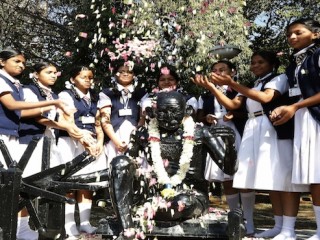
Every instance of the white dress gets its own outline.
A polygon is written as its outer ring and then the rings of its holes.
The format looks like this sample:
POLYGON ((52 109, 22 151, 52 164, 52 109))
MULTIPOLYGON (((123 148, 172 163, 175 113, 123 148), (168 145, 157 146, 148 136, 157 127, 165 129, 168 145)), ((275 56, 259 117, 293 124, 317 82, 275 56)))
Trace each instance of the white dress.
MULTIPOLYGON (((42 163, 43 141, 44 137, 41 137, 28 162, 22 176, 25 177, 41 172, 42 168, 42 163)), ((53 167, 59 165, 60 161, 60 153, 57 148, 56 143, 56 139, 52 128, 47 127, 43 135, 49 138, 50 140, 50 166, 48 167, 53 167)), ((29 89, 28 88, 24 88, 23 90, 24 94, 24 100, 27 102, 37 102, 39 101, 37 95, 29 89)), ((19 148, 22 154, 26 149, 28 145, 29 144, 20 144, 19 148)), ((50 113, 50 119, 54 119, 56 114, 56 110, 51 110, 50 113)))
MULTIPOLYGON (((65 163, 70 161, 85 151, 85 149, 80 142, 75 140, 70 137, 64 136, 60 137, 59 137, 57 145, 59 150, 61 153, 60 164, 65 163)), ((74 174, 74 175, 78 175, 92 173, 106 169, 107 169, 107 162, 106 157, 103 151, 102 152, 102 153, 92 162, 74 174)), ((63 100, 68 106, 71 109, 75 109, 72 97, 66 92, 61 92, 59 95, 59 99, 63 100)), ((81 99, 85 95, 76 89, 81 99)), ((88 92, 87 96, 90 100, 90 95, 88 92)))
MULTIPOLYGON (((206 160, 205 173, 204 171, 205 177, 205 179, 211 182, 214 181, 225 181, 232 180, 233 178, 234 177, 224 173, 212 159, 208 153, 206 160)), ((227 126, 233 129, 235 132, 236 137, 235 138, 235 145, 238 152, 241 140, 241 137, 237 129, 232 121, 225 121, 224 122, 223 117, 227 112, 227 111, 214 97, 214 107, 215 111, 214 115, 216 116, 218 120, 216 125, 222 125, 227 126)), ((199 109, 203 109, 203 100, 200 95, 199 99, 198 104, 199 109)))
MULTIPOLYGON (((307 108, 300 108, 295 114, 294 118, 295 122, 294 141, 294 155, 293 172, 292 179, 293 183, 306 184, 320 184, 320 176, 319 172, 320 166, 319 154, 317 150, 320 145, 320 125, 312 116, 307 108)), ((297 55, 305 52, 307 48, 297 53, 297 55)), ((320 68, 320 56, 318 63, 320 68)))
MULTIPOLYGON (((123 142, 129 145, 131 133, 136 129, 136 126, 132 124, 129 120, 124 120, 124 121, 119 128, 115 133, 118 138, 123 142)), ((115 157, 124 153, 122 153, 117 151, 115 146, 113 142, 109 141, 104 145, 105 153, 107 157, 108 166, 114 157, 115 157)), ((99 94, 98 109, 99 109, 103 108, 107 106, 111 108, 112 104, 111 100, 107 95, 102 92, 99 94)), ((130 95, 134 90, 133 84, 126 88, 131 92, 127 95, 130 97, 130 95)), ((119 91, 123 94, 122 90, 124 86, 117 84, 118 88, 119 91)), ((122 96, 124 100, 128 97, 124 95, 123 95, 122 96)), ((121 97, 120 100, 121 102, 121 97)))
MULTIPOLYGON (((0 134, 0 139, 3 140, 3 141, 7 148, 12 159, 13 160, 17 162, 19 162, 20 159, 22 155, 22 152, 16 149, 19 149, 19 142, 17 137, 3 134, 0 134)), ((0 94, 7 92, 12 92, 12 90, 10 86, 1 78, 0 79, 0 86, 1 86, 0 90, 0 94)), ((17 80, 12 77, 4 71, 0 69, 0 73, 5 76, 10 80, 13 82, 17 80)), ((7 165, 6 164, 1 151, 0 152, 0 161, 3 165, 4 168, 7 169, 7 165)))
POLYGON ((320 145, 320 125, 312 116, 307 108, 303 108, 298 110, 295 114, 294 149, 294 158, 293 171, 292 182, 300 184, 320 184, 320 176, 319 171, 320 167, 319 154, 317 150, 320 145))
MULTIPOLYGON (((269 190, 295 192, 294 191, 300 192, 306 190, 306 186, 300 186, 292 184, 291 181, 293 157, 292 146, 292 140, 277 140, 277 134, 268 117, 269 116, 265 114, 260 116, 254 117, 247 120, 238 154, 239 164, 239 168, 234 176, 233 187, 243 189, 269 190)), ((288 88, 286 76, 282 74, 273 78, 270 82, 265 85, 265 89, 269 88, 279 91, 282 95, 288 88)), ((263 110, 261 103, 248 98, 246 102, 246 106, 249 113, 263 110)), ((262 83, 259 83, 254 89, 259 90, 261 89, 262 83)))

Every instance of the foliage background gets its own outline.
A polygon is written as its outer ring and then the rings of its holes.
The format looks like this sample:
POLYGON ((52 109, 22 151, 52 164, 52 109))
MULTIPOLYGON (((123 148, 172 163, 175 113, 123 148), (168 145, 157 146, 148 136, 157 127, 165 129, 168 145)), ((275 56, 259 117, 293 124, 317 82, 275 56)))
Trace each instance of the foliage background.
MULTIPOLYGON (((40 60, 50 61, 57 65, 62 74, 59 82, 56 87, 59 91, 63 86, 64 80, 68 79, 68 69, 75 64, 92 65, 96 70, 97 88, 110 84, 110 79, 115 63, 128 61, 134 63, 141 83, 151 86, 160 69, 165 63, 175 67, 184 81, 181 85, 196 92, 196 88, 190 84, 189 77, 197 73, 205 73, 217 57, 210 54, 210 50, 217 45, 231 44, 239 47, 242 51, 233 61, 238 65, 241 82, 247 82, 252 78, 247 69, 252 51, 263 48, 278 52, 285 68, 290 51, 287 45, 284 33, 285 26, 294 19, 304 16, 319 18, 320 0, 307 0, 303 1, 293 0, 267 0, 263 1, 243 0, 134 0, 30 0, 16 1, 12 0, 2 0, 0 4, 0 49, 10 46, 22 50, 28 58, 28 67, 40 60)), ((28 82, 27 75, 23 81, 28 82)))

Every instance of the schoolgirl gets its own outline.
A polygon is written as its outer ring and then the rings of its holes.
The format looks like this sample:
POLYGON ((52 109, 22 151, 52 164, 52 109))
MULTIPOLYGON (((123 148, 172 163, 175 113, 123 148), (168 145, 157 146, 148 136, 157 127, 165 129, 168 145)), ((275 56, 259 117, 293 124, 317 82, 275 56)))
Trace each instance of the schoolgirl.
MULTIPOLYGON (((70 161, 81 153, 86 150, 97 159, 76 173, 75 175, 78 175, 96 172, 107 168, 107 164, 105 156, 103 153, 103 132, 100 123, 100 116, 97 107, 97 101, 96 97, 90 89, 93 82, 93 70, 84 66, 76 66, 70 70, 70 81, 66 85, 67 89, 63 91, 59 94, 59 98, 65 102, 71 110, 72 108, 74 112, 72 118, 65 119, 74 122, 84 135, 80 140, 76 140, 70 136, 67 132, 59 131, 58 148, 63 154, 62 162, 70 161), (95 138, 87 141, 87 140, 91 135, 95 138)), ((79 210, 80 222, 80 229, 77 228, 74 216, 75 210, 75 205, 71 204, 66 204, 65 209, 65 226, 66 234, 70 237, 67 239, 77 239, 82 231, 91 234, 95 232, 96 228, 90 225, 90 218, 93 192, 86 190, 78 190, 70 193, 68 196, 76 199, 79 210)))
POLYGON ((248 205, 243 207, 245 217, 247 221, 247 235, 254 235, 253 214, 255 197, 253 190, 268 190, 275 217, 275 226, 267 232, 262 232, 263 236, 259 235, 256 237, 274 237, 280 232, 283 220, 283 215, 294 215, 297 203, 296 199, 300 192, 305 190, 303 186, 297 186, 291 183, 290 179, 292 167, 291 143, 290 139, 282 140, 278 140, 277 132, 264 112, 262 104, 266 104, 277 98, 286 91, 286 78, 284 74, 280 75, 274 74, 279 65, 279 61, 275 53, 262 50, 252 54, 250 69, 257 78, 255 85, 252 89, 244 86, 236 82, 229 75, 218 75, 211 72, 210 81, 205 78, 204 83, 211 91, 215 93, 220 103, 229 109, 238 109, 245 101, 249 119, 246 123, 238 154, 239 164, 239 170, 234 174, 233 187, 241 189, 241 199, 246 194, 248 205), (220 94, 211 81, 219 85, 228 85, 239 93, 235 98, 231 100, 222 94, 220 94))
MULTIPOLYGON (((182 93, 185 97, 188 107, 189 105, 189 109, 191 112, 191 116, 195 119, 198 108, 198 103, 197 99, 193 96, 187 93, 183 88, 179 87, 180 78, 176 71, 171 66, 167 66, 165 65, 160 69, 160 73, 157 79, 157 86, 151 91, 152 92, 147 94, 143 97, 141 105, 143 113, 142 116, 145 117, 145 112, 146 107, 151 107, 152 105, 152 100, 155 95, 159 92, 163 91, 167 92, 168 91, 177 91, 182 93)), ((140 124, 138 125, 144 125, 142 124, 138 123, 140 124)))
MULTIPOLYGON (((19 149, 18 134, 19 122, 21 117, 30 116, 28 117, 39 116, 44 112, 48 111, 54 107, 58 107, 66 111, 62 102, 58 100, 54 100, 39 102, 24 102, 22 87, 18 78, 25 69, 25 64, 26 60, 24 56, 20 51, 12 49, 5 49, 0 52, 0 83, 1 87, 0 94, 0 139, 3 140, 9 151, 13 160, 19 161, 22 154, 21 151, 16 151, 19 149)), ((17 239, 22 240, 31 240, 38 239, 38 233, 30 229, 29 224, 28 225, 29 219, 27 211, 25 209, 18 213, 17 234, 17 239)), ((6 164, 1 153, 0 158, 1 163, 7 168, 6 164)))
POLYGON ((122 65, 117 69, 113 87, 103 89, 99 96, 98 108, 100 109, 102 125, 104 131, 107 137, 105 146, 105 150, 109 164, 113 158, 119 154, 123 153, 127 150, 131 132, 137 127, 140 116, 140 102, 142 98, 146 93, 145 89, 137 88, 135 86, 135 79, 133 69, 126 65, 122 65))
MULTIPOLYGON (((57 151, 55 135, 55 129, 60 129, 68 132, 75 138, 81 139, 82 134, 75 124, 71 124, 66 121, 57 122, 57 113, 56 109, 52 109, 36 118, 22 118, 20 122, 19 131, 19 142, 21 147, 21 151, 23 152, 33 137, 39 137, 40 139, 23 173, 24 177, 37 173, 44 169, 44 167, 53 167, 59 164, 60 162, 59 152, 57 151), (41 166, 42 158, 43 143, 44 135, 50 143, 50 162, 48 166, 41 166)), ((53 92, 51 88, 57 80, 57 69, 53 64, 46 62, 41 62, 33 66, 34 71, 31 75, 32 77, 32 83, 23 86, 24 101, 29 102, 34 102, 58 99, 58 95, 53 92)))
MULTIPOLYGON (((274 125, 278 126, 293 118, 295 124, 293 146, 293 161, 292 182, 298 184, 306 184, 310 187, 317 226, 317 232, 308 240, 320 240, 320 177, 319 173, 320 165, 319 157, 317 153, 317 149, 320 144, 320 81, 319 77, 320 69, 320 43, 319 39, 320 33, 320 23, 312 19, 308 18, 306 19, 299 19, 289 24, 286 30, 288 44, 293 48, 293 55, 290 64, 286 70, 289 86, 289 96, 293 98, 297 96, 299 100, 294 104, 277 108, 272 112, 271 117, 274 125)), ((280 234, 275 239, 279 240, 284 239, 291 239, 293 233, 287 230, 294 227, 294 221, 284 224, 280 234)))
MULTIPOLYGON (((213 94, 209 92, 204 94, 199 97, 198 104, 199 108, 197 114, 198 121, 203 122, 208 125, 225 125, 231 127, 235 131, 236 137, 236 143, 235 141, 237 152, 240 146, 241 138, 239 132, 234 123, 234 121, 230 121, 225 118, 226 115, 231 116, 223 105, 221 105, 213 94)), ((208 155, 207 159, 205 173, 205 177, 208 181, 213 182, 222 182, 224 191, 230 211, 240 206, 239 203, 239 193, 238 189, 232 188, 233 176, 228 175, 224 174, 222 170, 216 165, 212 159, 208 155)), ((225 60, 221 60, 213 64, 211 71, 217 73, 218 75, 225 74, 235 77, 236 71, 234 64, 225 60)), ((232 99, 237 93, 231 89, 226 85, 219 87, 220 91, 227 96, 232 99)))

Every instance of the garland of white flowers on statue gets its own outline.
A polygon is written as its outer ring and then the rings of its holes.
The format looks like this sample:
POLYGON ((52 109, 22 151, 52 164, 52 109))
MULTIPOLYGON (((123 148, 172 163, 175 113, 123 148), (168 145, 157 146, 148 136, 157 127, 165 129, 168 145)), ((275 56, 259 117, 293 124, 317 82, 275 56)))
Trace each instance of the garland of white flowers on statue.
POLYGON ((189 169, 193 154, 195 122, 193 121, 192 117, 186 117, 183 122, 183 147, 179 162, 179 169, 176 174, 170 177, 165 169, 162 157, 161 156, 160 139, 160 135, 158 123, 156 118, 150 120, 148 131, 149 135, 149 144, 151 152, 151 156, 153 164, 153 169, 157 176, 158 183, 165 185, 177 186, 184 180, 189 169))

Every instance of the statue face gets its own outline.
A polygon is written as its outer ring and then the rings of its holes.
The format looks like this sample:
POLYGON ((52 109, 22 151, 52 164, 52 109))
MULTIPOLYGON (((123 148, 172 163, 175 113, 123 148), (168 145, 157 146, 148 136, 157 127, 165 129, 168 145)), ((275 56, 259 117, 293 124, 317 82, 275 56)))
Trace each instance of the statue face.
POLYGON ((165 93, 160 93, 158 94, 157 103, 157 108, 155 111, 156 116, 160 128, 171 131, 173 130, 177 130, 181 124, 183 119, 185 115, 185 109, 186 105, 184 97, 179 93, 175 92, 163 92, 165 93))

